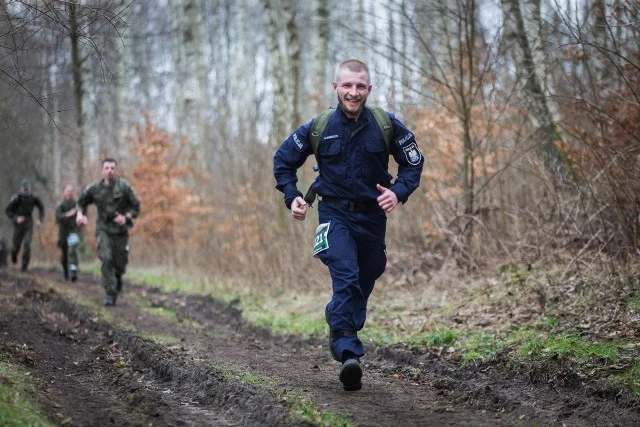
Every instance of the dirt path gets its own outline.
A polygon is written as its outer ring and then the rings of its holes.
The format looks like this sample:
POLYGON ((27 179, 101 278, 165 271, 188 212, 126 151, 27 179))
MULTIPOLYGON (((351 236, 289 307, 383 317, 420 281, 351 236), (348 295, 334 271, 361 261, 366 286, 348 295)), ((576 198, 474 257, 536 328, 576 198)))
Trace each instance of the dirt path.
POLYGON ((173 426, 230 425, 313 425, 295 414, 301 398, 321 411, 329 411, 356 425, 414 426, 435 425, 640 425, 639 402, 608 393, 568 376, 552 383, 541 381, 537 373, 504 373, 496 362, 473 368, 461 368, 429 353, 416 353, 400 347, 369 348, 364 364, 364 388, 358 392, 344 392, 337 378, 339 365, 329 358, 324 340, 302 340, 295 337, 279 337, 243 324, 239 311, 205 297, 170 294, 126 283, 117 306, 107 310, 99 306, 104 294, 97 280, 84 274, 77 283, 63 282, 56 273, 38 270, 25 274, 0 269, 0 357, 24 366, 39 383, 39 403, 54 423, 62 425, 169 425, 173 426), (176 312, 178 320, 150 314, 139 307, 141 301, 176 312))

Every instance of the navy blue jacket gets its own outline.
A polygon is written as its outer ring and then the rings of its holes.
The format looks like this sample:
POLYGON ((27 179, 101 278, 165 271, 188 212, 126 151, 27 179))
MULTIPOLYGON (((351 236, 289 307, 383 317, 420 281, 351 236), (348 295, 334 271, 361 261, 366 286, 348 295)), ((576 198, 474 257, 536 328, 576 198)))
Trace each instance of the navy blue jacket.
MULTIPOLYGON (((406 202, 411 193, 418 187, 424 161, 413 135, 404 125, 391 114, 389 114, 393 127, 393 142, 387 151, 382 132, 370 111, 365 108, 357 121, 348 118, 338 107, 331 117, 321 138, 318 150, 320 173, 312 185, 318 195, 343 198, 358 202, 375 202, 380 193, 376 188, 376 183, 392 190, 400 202, 406 202), (399 165, 397 179, 391 185, 392 177, 388 171, 389 153, 399 165)), ((274 175, 276 179, 276 188, 284 193, 285 203, 289 209, 293 200, 302 194, 297 188, 297 170, 313 152, 308 138, 313 120, 300 127, 281 144, 274 157, 274 175)))

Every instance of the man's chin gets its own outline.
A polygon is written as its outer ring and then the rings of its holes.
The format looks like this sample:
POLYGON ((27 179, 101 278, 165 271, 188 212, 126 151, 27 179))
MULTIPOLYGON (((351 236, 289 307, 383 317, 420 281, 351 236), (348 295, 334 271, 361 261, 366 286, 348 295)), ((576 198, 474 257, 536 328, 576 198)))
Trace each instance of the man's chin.
POLYGON ((347 116, 354 117, 358 117, 364 109, 364 105, 360 104, 358 107, 354 108, 350 108, 346 106, 347 105, 341 103, 340 105, 342 110, 344 111, 347 116))

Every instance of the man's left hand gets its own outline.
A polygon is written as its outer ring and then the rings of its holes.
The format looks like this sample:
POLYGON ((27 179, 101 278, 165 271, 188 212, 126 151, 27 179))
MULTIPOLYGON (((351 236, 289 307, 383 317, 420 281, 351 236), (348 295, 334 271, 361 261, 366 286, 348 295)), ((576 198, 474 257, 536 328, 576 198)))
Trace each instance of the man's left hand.
POLYGON ((383 209, 387 214, 394 210, 398 203, 397 197, 395 193, 387 188, 384 187, 377 183, 376 188, 382 194, 376 199, 381 209, 383 209))

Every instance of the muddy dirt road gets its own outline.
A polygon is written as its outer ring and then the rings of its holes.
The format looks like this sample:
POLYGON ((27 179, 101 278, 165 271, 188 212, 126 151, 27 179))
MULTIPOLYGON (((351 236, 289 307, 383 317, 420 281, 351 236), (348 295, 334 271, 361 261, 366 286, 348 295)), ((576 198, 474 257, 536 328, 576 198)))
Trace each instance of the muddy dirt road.
POLYGON ((28 273, 0 269, 0 358, 25 367, 38 384, 38 402, 51 421, 58 425, 118 425, 190 426, 351 424, 360 426, 499 425, 564 425, 569 426, 640 425, 639 402, 600 390, 569 375, 561 381, 544 381, 545 374, 506 372, 497 361, 465 369, 429 353, 419 353, 399 347, 367 347, 368 354, 364 361, 363 390, 356 392, 344 392, 338 380, 339 365, 329 357, 324 340, 276 336, 244 324, 237 310, 206 297, 171 294, 127 283, 116 307, 102 308, 103 291, 97 279, 83 274, 76 283, 62 281, 57 273, 38 269, 28 273), (158 315, 166 311, 176 316, 158 315))

